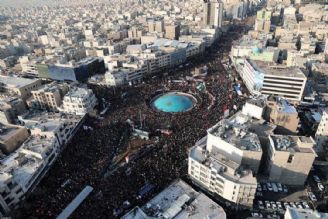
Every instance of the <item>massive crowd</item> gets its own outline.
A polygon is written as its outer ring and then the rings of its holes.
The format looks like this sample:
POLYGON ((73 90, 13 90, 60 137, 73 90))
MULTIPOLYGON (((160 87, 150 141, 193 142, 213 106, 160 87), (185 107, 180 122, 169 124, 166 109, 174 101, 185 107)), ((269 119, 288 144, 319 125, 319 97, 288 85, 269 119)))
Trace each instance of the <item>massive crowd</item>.
MULTIPOLYGON (((111 103, 110 109, 104 119, 87 118, 86 125, 93 127, 93 130, 80 129, 45 177, 16 213, 15 217, 26 218, 55 218, 75 197, 85 186, 89 185, 95 188, 90 195, 73 214, 72 218, 113 218, 113 212, 123 213, 133 206, 142 204, 152 195, 161 190, 176 178, 185 177, 187 173, 187 166, 188 148, 205 135, 206 130, 221 119, 225 109, 230 109, 230 113, 243 105, 243 100, 233 91, 232 80, 230 80, 219 59, 223 54, 218 54, 217 50, 206 55, 206 62, 209 67, 209 74, 204 79, 206 90, 202 91, 195 89, 195 82, 190 81, 185 83, 169 83, 169 80, 180 79, 188 73, 189 69, 182 69, 164 78, 154 78, 140 85, 124 87, 115 89, 97 86, 92 87, 99 100, 103 98, 111 103), (118 168, 116 172, 105 177, 106 168, 113 163, 114 157, 125 151, 131 132, 131 126, 125 121, 129 119, 137 125, 142 119, 143 128, 153 133, 158 129, 168 128, 173 131, 172 135, 160 135, 154 149, 141 158, 128 163, 123 168, 118 168), (173 114, 154 111, 149 105, 150 100, 157 91, 162 90, 176 90, 192 93, 198 100, 197 105, 188 112, 173 114), (148 182, 156 187, 149 196, 142 199, 137 198, 138 190, 148 182), (127 200, 132 206, 122 205, 127 200), (129 174, 125 173, 127 168, 130 170, 129 174), (211 109, 207 107, 212 104, 211 109)), ((216 49, 221 48, 221 44, 226 44, 228 40, 232 40, 231 35, 218 44, 216 49)), ((203 66, 202 60, 192 63, 191 68, 195 66, 203 66)))

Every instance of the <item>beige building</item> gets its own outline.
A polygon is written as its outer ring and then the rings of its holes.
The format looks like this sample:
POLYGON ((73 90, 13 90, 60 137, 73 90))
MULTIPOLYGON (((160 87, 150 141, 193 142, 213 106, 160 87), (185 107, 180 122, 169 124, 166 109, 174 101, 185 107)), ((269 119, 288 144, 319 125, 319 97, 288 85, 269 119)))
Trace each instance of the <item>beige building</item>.
POLYGON ((5 154, 9 154, 14 151, 19 147, 20 147, 25 140, 29 137, 29 133, 25 127, 10 125, 4 125, 0 123, 0 150, 5 154))
POLYGON ((305 182, 310 171, 315 158, 316 154, 313 149, 315 142, 311 137, 299 136, 270 135, 269 138, 270 144, 268 148, 268 155, 269 160, 267 160, 270 181, 273 181, 289 185, 304 185, 305 182))
POLYGON ((256 120, 239 112, 228 119, 224 119, 206 131, 208 135, 201 139, 190 149, 189 154, 188 174, 193 181, 209 191, 216 194, 233 203, 246 206, 252 206, 257 185, 257 181, 255 175, 258 173, 263 153, 261 143, 268 133, 272 133, 272 127, 263 123, 265 120, 256 120))
POLYGON ((165 38, 173 40, 178 40, 180 35, 180 25, 174 24, 170 24, 165 26, 165 38))
POLYGON ((255 30, 263 32, 268 33, 270 32, 271 20, 272 12, 270 11, 262 10, 257 12, 257 15, 255 23, 255 30))
POLYGON ((128 38, 141 38, 141 36, 145 35, 145 31, 142 29, 137 27, 133 27, 129 29, 128 32, 128 38))
POLYGON ((31 91, 34 90, 35 90, 41 86, 41 80, 37 79, 31 79, 14 77, 6 76, 0 76, 0 82, 3 87, 9 92, 19 96, 20 96, 25 102, 27 98, 31 96, 31 91))
POLYGON ((287 100, 280 97, 274 96, 273 97, 272 95, 268 97, 267 102, 267 106, 265 112, 264 118, 277 126, 275 130, 275 133, 284 134, 293 134, 297 133, 298 123, 299 125, 299 119, 297 111, 294 106, 290 105, 287 100))
POLYGON ((32 102, 33 108, 45 109, 48 110, 53 111, 57 110, 60 105, 61 107, 63 96, 68 92, 69 88, 68 85, 64 84, 58 84, 54 81, 53 83, 45 85, 37 90, 31 92, 33 96, 33 100, 32 102))
POLYGON ((26 107, 24 102, 20 98, 13 96, 14 97, 4 95, 0 97, 0 123, 7 124, 14 124, 16 119, 17 119, 17 115, 19 115, 25 112, 26 111, 26 107))

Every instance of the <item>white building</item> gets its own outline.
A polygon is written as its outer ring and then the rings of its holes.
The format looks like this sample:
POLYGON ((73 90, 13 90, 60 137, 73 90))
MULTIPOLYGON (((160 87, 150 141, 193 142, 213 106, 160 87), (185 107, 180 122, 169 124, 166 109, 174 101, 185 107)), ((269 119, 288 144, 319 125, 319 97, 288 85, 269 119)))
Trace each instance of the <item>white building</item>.
POLYGON ((171 219, 175 218, 186 219, 193 219, 210 218, 225 219, 226 215, 223 209, 216 203, 202 193, 196 192, 193 188, 183 181, 179 179, 175 181, 169 186, 142 207, 136 207, 122 217, 122 219, 145 219, 162 218, 171 219))
POLYGON ((195 146, 190 149, 189 158, 188 173, 192 180, 209 191, 217 194, 225 199, 235 203, 247 206, 252 206, 257 185, 257 181, 253 174, 258 172, 259 167, 262 156, 262 150, 260 142, 265 135, 272 132, 272 127, 265 125, 263 120, 252 120, 250 117, 239 112, 230 118, 222 120, 207 131, 207 136, 197 142, 195 146))
POLYGON ((270 65, 270 63, 260 61, 256 61, 245 59, 242 67, 240 70, 240 75, 251 94, 256 95, 260 94, 269 95, 276 95, 284 97, 288 100, 296 102, 301 100, 307 79, 303 72, 299 68, 295 67, 291 67, 274 65, 270 65))
POLYGON ((316 150, 319 152, 323 152, 327 151, 328 147, 327 148, 328 132, 328 108, 324 110, 323 110, 320 122, 315 135, 316 145, 316 150))
POLYGON ((316 211, 311 210, 313 209, 306 209, 292 208, 288 207, 285 212, 284 217, 286 219, 328 219, 328 213, 323 213, 316 211))
POLYGON ((64 97, 63 102, 63 104, 60 110, 60 111, 71 114, 80 115, 84 115, 92 111, 96 105, 97 104, 97 100, 91 89, 87 89, 78 87, 72 87, 64 97))
POLYGON ((51 165, 56 159, 63 147, 74 135, 81 121, 82 117, 63 117, 62 115, 50 114, 34 114, 30 113, 20 118, 21 122, 25 124, 25 127, 29 128, 31 132, 31 136, 14 152, 1 161, 0 170, 0 216, 10 212, 19 202, 25 198, 26 193, 30 192, 38 183, 47 171, 51 165))
POLYGON ((253 118, 259 119, 259 120, 263 118, 263 115, 265 110, 266 104, 266 97, 262 96, 261 97, 250 99, 247 100, 242 109, 242 113, 245 115, 247 115, 253 118))

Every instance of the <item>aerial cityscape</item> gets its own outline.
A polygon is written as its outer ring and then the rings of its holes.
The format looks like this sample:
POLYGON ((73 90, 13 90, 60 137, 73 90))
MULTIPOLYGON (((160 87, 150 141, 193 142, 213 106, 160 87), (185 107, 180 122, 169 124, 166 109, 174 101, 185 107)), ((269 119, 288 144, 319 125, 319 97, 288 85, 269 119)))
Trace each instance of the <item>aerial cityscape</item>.
POLYGON ((178 219, 255 219, 262 218, 311 219, 328 218, 328 0, 55 0, 0 0, 0 218, 25 219, 65 218, 178 219))

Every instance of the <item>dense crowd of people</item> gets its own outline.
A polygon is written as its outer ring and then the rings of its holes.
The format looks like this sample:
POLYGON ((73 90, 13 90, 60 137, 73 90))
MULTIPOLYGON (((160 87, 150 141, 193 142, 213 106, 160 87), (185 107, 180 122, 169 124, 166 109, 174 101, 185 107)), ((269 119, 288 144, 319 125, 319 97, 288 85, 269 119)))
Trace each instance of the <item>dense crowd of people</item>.
MULTIPOLYGON (((182 69, 169 76, 153 78, 139 85, 116 88, 109 88, 98 86, 92 88, 99 99, 104 99, 111 103, 110 108, 104 119, 87 118, 86 124, 94 129, 80 129, 45 177, 17 213, 17 217, 28 218, 55 218, 76 196, 85 186, 90 185, 95 189, 73 214, 71 218, 114 218, 113 212, 121 215, 136 205, 141 205, 154 194, 160 191, 175 179, 187 176, 187 167, 188 149, 198 140, 206 135, 206 130, 223 118, 223 110, 229 109, 231 113, 242 106, 243 101, 233 90, 233 81, 229 78, 220 61, 222 54, 218 54, 217 50, 206 55, 206 63, 209 67, 208 76, 204 77, 205 90, 196 90, 196 81, 189 81, 182 83, 170 83, 170 80, 185 78, 190 70, 182 69), (125 121, 129 119, 138 125, 142 122, 143 128, 153 133, 159 129, 172 129, 172 135, 160 135, 155 145, 155 149, 150 151, 147 155, 128 163, 113 174, 105 176, 106 169, 112 164, 115 157, 126 150, 131 132, 131 126, 125 121), (164 92, 171 90, 176 90, 192 94, 197 98, 198 102, 192 110, 182 113, 171 114, 153 110, 149 105, 150 101, 156 92, 164 92), (137 199, 138 190, 147 183, 155 185, 155 189, 146 198, 137 199), (125 201, 130 202, 130 206, 122 205, 125 201), (129 174, 125 173, 127 168, 130 170, 129 174)), ((204 63, 195 61, 190 67, 203 66, 204 63)), ((217 45, 217 49, 227 42, 221 42, 217 45)), ((231 36, 226 39, 232 41, 231 36)))

